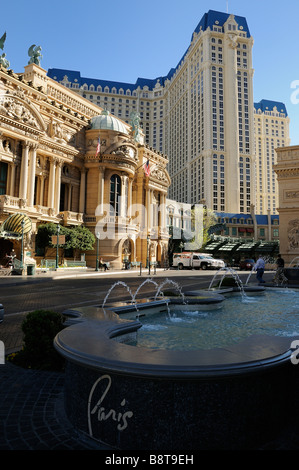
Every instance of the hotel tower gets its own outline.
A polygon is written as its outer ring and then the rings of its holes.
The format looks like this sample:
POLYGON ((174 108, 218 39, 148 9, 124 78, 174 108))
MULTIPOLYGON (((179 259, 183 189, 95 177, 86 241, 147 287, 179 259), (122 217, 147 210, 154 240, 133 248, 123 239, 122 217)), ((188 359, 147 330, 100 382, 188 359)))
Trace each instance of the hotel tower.
MULTIPOLYGON (((168 157, 169 162, 168 169, 171 179, 171 184, 168 195, 169 199, 191 204, 203 202, 216 212, 237 213, 250 213, 250 205, 258 203, 259 210, 267 208, 269 203, 257 193, 261 188, 257 181, 255 150, 259 140, 255 141, 255 115, 260 119, 265 110, 255 111, 253 93, 252 38, 245 18, 231 14, 211 11, 205 13, 192 34, 190 45, 176 67, 171 69, 167 75, 151 79, 138 78, 135 84, 108 81, 81 77, 81 72, 50 68, 47 75, 125 121, 129 123, 132 112, 138 112, 147 144, 168 157)), ((288 121, 285 126, 285 137, 288 138, 288 121)), ((272 194, 270 208, 272 210, 274 196, 272 194)), ((271 179, 274 177, 271 164, 271 179)), ((267 167, 263 164, 263 171, 267 171, 267 167)), ((278 107, 278 114, 282 108, 281 104, 278 107)))

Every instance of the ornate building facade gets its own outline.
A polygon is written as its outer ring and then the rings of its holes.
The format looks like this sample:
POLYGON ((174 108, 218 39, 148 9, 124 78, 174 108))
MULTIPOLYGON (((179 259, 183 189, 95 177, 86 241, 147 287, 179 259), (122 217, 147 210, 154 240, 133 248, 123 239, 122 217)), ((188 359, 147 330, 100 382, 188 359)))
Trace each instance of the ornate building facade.
POLYGON ((299 262, 299 191, 298 187, 299 175, 299 146, 291 146, 277 149, 277 162, 274 168, 277 175, 279 190, 279 203, 278 207, 280 226, 280 252, 287 263, 291 263, 295 259, 299 262))
MULTIPOLYGON (((32 230, 26 237, 25 250, 35 257, 35 235, 41 223, 52 222, 70 227, 85 224, 99 239, 99 255, 116 267, 121 267, 124 259, 146 263, 147 259, 160 262, 167 251, 168 238, 165 219, 165 200, 170 181, 167 169, 168 158, 144 144, 144 137, 138 123, 132 126, 105 112, 99 107, 48 77, 47 72, 37 63, 29 63, 22 73, 16 73, 3 63, 0 67, 0 224, 13 214, 20 213, 27 215, 32 223, 32 230), (141 204, 143 208, 142 218, 136 210, 141 204), (147 163, 151 173, 146 176, 144 167, 147 163)), ((2 259, 13 247, 20 256, 20 242, 2 233, 0 240, 0 255, 2 259)), ((87 265, 96 266, 96 250, 86 253, 87 265)))

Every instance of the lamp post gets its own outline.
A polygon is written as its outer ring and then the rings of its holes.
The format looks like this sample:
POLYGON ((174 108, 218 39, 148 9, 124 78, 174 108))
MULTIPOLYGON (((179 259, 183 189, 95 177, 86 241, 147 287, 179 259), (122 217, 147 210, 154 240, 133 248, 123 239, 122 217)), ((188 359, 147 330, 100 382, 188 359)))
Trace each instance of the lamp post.
POLYGON ((99 271, 99 258, 98 260, 99 252, 99 240, 100 234, 98 231, 96 234, 97 243, 96 246, 96 266, 95 271, 99 271))
POLYGON ((58 270, 59 256, 59 246, 58 248, 59 242, 59 238, 60 226, 61 225, 57 224, 57 233, 56 254, 56 270, 58 270))
POLYGON ((149 252, 149 245, 150 235, 148 235, 147 238, 147 256, 146 267, 148 268, 148 272, 150 275, 150 267, 149 252))
POLYGON ((21 269, 23 273, 23 269, 24 265, 23 267, 24 253, 24 231, 25 221, 26 220, 22 219, 21 224, 22 231, 21 248, 21 269))

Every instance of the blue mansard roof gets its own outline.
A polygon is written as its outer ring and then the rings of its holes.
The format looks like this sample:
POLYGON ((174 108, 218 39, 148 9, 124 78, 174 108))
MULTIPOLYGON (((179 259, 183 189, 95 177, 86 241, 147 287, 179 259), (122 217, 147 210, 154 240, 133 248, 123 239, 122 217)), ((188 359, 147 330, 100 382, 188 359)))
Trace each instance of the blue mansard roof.
MULTIPOLYGON (((232 219, 236 219, 236 223, 239 224, 241 219, 246 220, 251 219, 252 221, 252 215, 247 213, 234 213, 216 212, 217 217, 223 219, 227 218, 228 219, 232 221, 232 219)), ((268 215, 262 215, 256 214, 255 217, 256 221, 258 225, 268 225, 268 215)), ((271 214, 270 217, 271 221, 271 225, 275 224, 274 223, 274 219, 279 221, 279 214, 275 215, 271 214)))
MULTIPOLYGON (((158 77, 154 79, 138 78, 135 84, 104 80, 81 77, 80 71, 74 71, 54 68, 48 69, 48 76, 53 79, 59 82, 63 81, 64 77, 67 76, 69 82, 78 84, 79 88, 85 84, 89 86, 94 85, 96 89, 99 85, 104 89, 107 85, 111 91, 114 86, 118 92, 121 88, 125 91, 128 90, 132 91, 137 89, 139 85, 141 89, 146 86, 152 91, 159 80, 160 85, 163 86, 166 80, 170 80, 184 59, 188 51, 188 49, 178 63, 176 68, 171 68, 167 75, 158 77)), ((208 13, 205 13, 194 32, 197 33, 201 30, 205 30, 208 28, 212 29, 212 25, 217 25, 222 27, 230 15, 225 13, 209 10, 208 13)), ((235 16, 235 19, 238 24, 247 35, 249 38, 250 34, 245 17, 235 16)))
MULTIPOLYGON (((230 15, 231 14, 210 10, 206 13, 205 13, 201 20, 198 24, 194 32, 199 33, 200 29, 204 31, 209 28, 211 29, 215 26, 223 27, 230 15)), ((243 32, 246 32, 248 38, 250 37, 250 33, 247 22, 245 17, 238 16, 234 15, 235 20, 239 26, 239 28, 241 27, 243 32)))
POLYGON ((278 112, 280 113, 284 113, 287 118, 287 110, 285 104, 281 102, 268 100, 262 99, 260 102, 256 103, 254 103, 254 106, 257 112, 259 109, 263 112, 268 111, 273 111, 274 109, 274 107, 276 107, 278 112))

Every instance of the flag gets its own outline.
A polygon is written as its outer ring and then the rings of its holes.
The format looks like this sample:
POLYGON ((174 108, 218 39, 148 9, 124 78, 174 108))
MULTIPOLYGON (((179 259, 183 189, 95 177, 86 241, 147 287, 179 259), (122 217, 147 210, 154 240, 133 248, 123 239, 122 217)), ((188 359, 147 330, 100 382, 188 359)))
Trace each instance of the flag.
POLYGON ((144 171, 146 176, 149 176, 150 174, 149 159, 148 159, 144 166, 144 171))
POLYGON ((96 153, 95 157, 96 156, 100 153, 100 149, 101 145, 100 142, 100 138, 99 136, 98 140, 96 152, 96 153))

